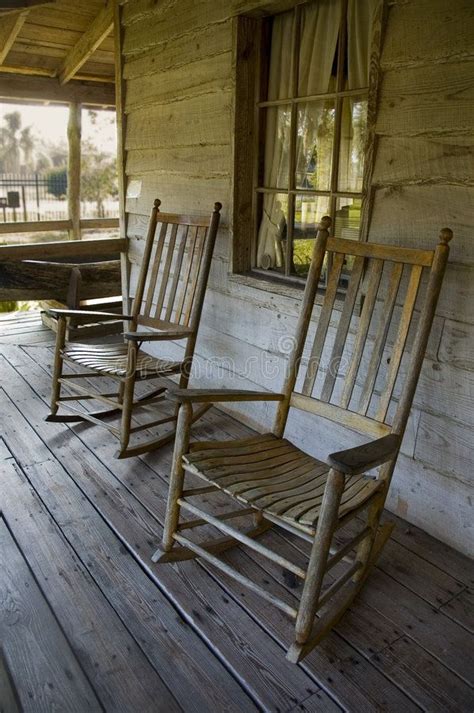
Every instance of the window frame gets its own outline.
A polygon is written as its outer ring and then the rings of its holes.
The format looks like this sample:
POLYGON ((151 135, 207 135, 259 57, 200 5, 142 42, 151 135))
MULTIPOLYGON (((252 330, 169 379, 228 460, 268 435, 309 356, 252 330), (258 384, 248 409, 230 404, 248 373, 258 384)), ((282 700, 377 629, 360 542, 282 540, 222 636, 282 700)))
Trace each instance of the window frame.
MULTIPOLYGON (((259 180, 263 175, 263 153, 260 140, 265 134, 265 106, 291 105, 293 114, 297 110, 298 104, 313 99, 335 97, 339 136, 334 137, 330 191, 297 189, 294 183, 296 174, 290 163, 290 177, 287 192, 292 195, 325 195, 330 197, 331 213, 334 217, 336 203, 339 198, 361 198, 361 220, 359 240, 367 240, 373 189, 371 185, 375 141, 374 120, 378 93, 380 72, 379 65, 385 2, 381 0, 374 15, 371 40, 371 56, 368 87, 354 90, 342 90, 343 76, 341 58, 345 42, 339 43, 337 91, 309 97, 296 97, 293 90, 291 99, 267 101, 263 94, 268 84, 268 52, 263 51, 270 46, 271 24, 269 20, 276 12, 261 13, 259 17, 239 15, 235 18, 234 39, 234 78, 235 82, 234 119, 233 245, 231 265, 233 275, 256 276, 260 287, 265 280, 271 290, 280 281, 300 288, 304 287, 305 278, 292 274, 284 274, 256 267, 256 257, 259 222, 259 204, 262 194, 283 191, 264 187, 259 180), (368 98, 367 134, 362 192, 337 191, 339 161, 342 106, 344 97, 364 95, 368 98)), ((286 5, 285 10, 292 10, 297 15, 294 27, 292 54, 293 62, 292 66, 293 88, 297 87, 297 74, 295 66, 301 10, 304 5, 313 0, 286 5)), ((294 199, 288 217, 289 238, 293 235, 294 199)), ((292 239, 286 240, 286 264, 291 265, 292 239)), ((293 144, 291 151, 295 157, 296 123, 293 116, 293 144)), ((347 0, 345 0, 342 15, 342 28, 346 27, 347 0)))

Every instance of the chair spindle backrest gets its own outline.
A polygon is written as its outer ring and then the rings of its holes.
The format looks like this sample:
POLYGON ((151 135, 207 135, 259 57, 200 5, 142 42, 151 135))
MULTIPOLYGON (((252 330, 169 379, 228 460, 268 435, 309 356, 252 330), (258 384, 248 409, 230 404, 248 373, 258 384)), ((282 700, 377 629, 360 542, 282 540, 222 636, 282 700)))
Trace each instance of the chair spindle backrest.
POLYGON ((283 435, 289 408, 293 406, 317 414, 376 438, 392 431, 402 435, 405 428, 428 340, 449 252, 448 242, 453 238, 450 229, 442 229, 439 243, 435 250, 423 250, 354 241, 329 237, 330 218, 324 218, 320 224, 305 292, 284 388, 285 398, 280 404, 275 425, 277 435, 283 435), (320 306, 315 304, 319 281, 324 264, 329 268, 327 287, 320 306), (350 269, 345 290, 341 290, 341 275, 348 264, 350 269), (317 319, 312 322, 313 310, 317 319))
POLYGON ((138 325, 158 328, 163 327, 164 323, 197 329, 202 308, 220 216, 221 204, 216 202, 210 219, 195 216, 160 213, 159 207, 161 202, 156 198, 151 214, 132 309, 135 330, 138 325))

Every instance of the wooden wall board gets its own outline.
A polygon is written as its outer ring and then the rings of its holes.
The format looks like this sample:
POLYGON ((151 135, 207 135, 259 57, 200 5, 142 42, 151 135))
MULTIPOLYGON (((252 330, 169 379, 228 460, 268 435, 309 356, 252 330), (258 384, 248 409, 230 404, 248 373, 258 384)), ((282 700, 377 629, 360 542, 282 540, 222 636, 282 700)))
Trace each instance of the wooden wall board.
POLYGON ((402 136, 428 136, 465 134, 471 135, 474 118, 473 85, 474 61, 465 61, 389 70, 385 72, 383 78, 376 127, 376 134, 402 136))
POLYGON ((469 59, 474 58, 474 9, 470 0, 453 0, 448 4, 443 0, 418 0, 414 2, 392 2, 390 10, 382 61, 383 70, 399 67, 469 59))
POLYGON ((383 136, 379 138, 372 182, 375 187, 414 185, 445 185, 474 186, 474 139, 473 135, 458 135, 423 137, 383 136))
POLYGON ((370 229, 370 239, 375 242, 403 245, 416 245, 421 248, 434 249, 437 245, 440 228, 448 226, 453 230, 455 237, 450 246, 450 261, 474 265, 474 237, 472 229, 472 217, 474 210, 474 185, 467 187, 448 185, 398 185, 392 187, 382 188, 375 191, 370 229))
POLYGON ((471 413, 470 423, 466 425, 448 419, 444 416, 439 416, 428 413, 422 413, 420 420, 415 451, 415 458, 419 459, 440 471, 465 481, 467 486, 473 485, 472 476, 474 469, 474 451, 472 447, 472 439, 474 427, 474 420, 471 413))
MULTIPOLYGON (((2 603, 0 614, 0 632, 3 654, 7 661, 22 710, 26 713, 42 710, 65 710, 80 713, 86 710, 96 713, 103 710, 92 688, 35 580, 13 538, 4 519, 0 517, 0 559, 2 575, 0 579, 0 599, 2 603)), ((13 469, 13 465, 9 464, 1 468, 13 469)))
POLYGON ((404 519, 423 529, 430 535, 444 542, 470 558, 474 550, 472 484, 468 485, 460 479, 447 476, 439 472, 436 466, 432 467, 422 461, 400 454, 387 502, 387 508, 404 519))
POLYGON ((143 149, 163 147, 171 147, 176 145, 185 146, 210 143, 230 143, 231 137, 230 117, 231 103, 231 92, 225 92, 189 98, 182 101, 169 104, 152 106, 130 112, 128 119, 129 129, 127 133, 126 149, 143 149))
POLYGON ((230 50, 216 55, 197 60, 192 63, 192 69, 182 67, 159 70, 157 75, 148 75, 136 78, 129 85, 125 107, 126 112, 148 106, 161 105, 202 95, 227 92, 232 88, 231 67, 232 56, 230 50))
POLYGON ((194 34, 191 40, 188 35, 176 38, 171 43, 165 38, 161 45, 135 57, 128 58, 124 66, 124 79, 128 81, 155 74, 162 71, 184 67, 197 61, 227 52, 232 45, 232 24, 230 20, 219 24, 217 31, 213 25, 204 27, 194 34))
MULTIPOLYGON (((184 210, 190 214, 196 214, 205 216, 209 214, 209 207, 213 205, 215 201, 221 202, 224 207, 221 213, 223 226, 228 222, 228 200, 226 200, 230 190, 230 179, 225 177, 202 177, 199 181, 197 176, 192 174, 185 176, 169 177, 165 178, 154 174, 149 174, 142 180, 142 191, 138 198, 127 197, 126 208, 128 213, 143 215, 149 215, 150 209, 154 199, 159 196, 168 211, 178 213, 184 210)), ((140 175, 133 177, 141 180, 140 175)))
MULTIPOLYGON (((168 177, 172 175, 180 176, 184 174, 199 175, 209 177, 230 176, 229 166, 230 162, 231 147, 229 143, 215 144, 206 143, 193 146, 182 146, 145 149, 131 149, 127 152, 126 173, 130 176, 143 175, 147 173, 154 173, 168 177)), ((140 234, 144 233, 143 226, 141 226, 140 234)))
MULTIPOLYGON (((446 320, 440 344, 439 355, 440 362, 448 362, 462 370, 474 372, 474 325, 457 321, 446 320)), ((471 393, 470 389, 466 388, 466 393, 471 393)))

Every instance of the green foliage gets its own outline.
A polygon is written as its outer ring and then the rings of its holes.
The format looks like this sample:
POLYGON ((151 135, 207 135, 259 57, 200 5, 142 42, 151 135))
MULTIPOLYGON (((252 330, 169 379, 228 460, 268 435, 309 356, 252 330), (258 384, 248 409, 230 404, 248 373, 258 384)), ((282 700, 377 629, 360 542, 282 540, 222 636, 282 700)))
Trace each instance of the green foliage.
POLYGON ((57 198, 61 198, 67 195, 67 170, 64 166, 64 168, 55 169, 50 171, 46 174, 48 192, 57 198))
POLYGON ((96 202, 98 217, 104 217, 105 213, 104 202, 107 198, 117 196, 118 192, 117 174, 116 161, 114 157, 107 153, 98 151, 96 146, 91 141, 83 143, 82 151, 81 172, 81 199, 83 200, 96 202))

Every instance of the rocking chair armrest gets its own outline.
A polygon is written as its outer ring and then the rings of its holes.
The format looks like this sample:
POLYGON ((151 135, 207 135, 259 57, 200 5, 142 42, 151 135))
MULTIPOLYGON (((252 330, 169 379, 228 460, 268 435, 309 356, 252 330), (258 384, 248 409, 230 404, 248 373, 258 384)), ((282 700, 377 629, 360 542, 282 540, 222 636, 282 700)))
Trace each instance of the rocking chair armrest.
POLYGON ((105 312, 91 310, 71 309, 64 309, 50 308, 43 311, 50 316, 58 318, 60 317, 81 316, 89 316, 104 319, 106 318, 122 320, 131 320, 134 318, 130 315, 121 314, 117 313, 105 312))
POLYGON ((177 403, 199 403, 239 401, 280 401, 284 399, 284 394, 268 392, 262 392, 247 390, 219 389, 186 389, 167 390, 165 394, 166 398, 177 403))
POLYGON ((345 450, 330 454, 328 457, 328 464, 334 469, 347 475, 358 475, 362 473, 386 462, 396 455, 400 446, 401 438, 398 434, 389 434, 376 440, 345 450))
POLYGON ((187 338, 193 334, 193 330, 184 328, 179 328, 175 329, 171 329, 158 332, 124 332, 124 338, 131 341, 148 341, 171 340, 187 338))

